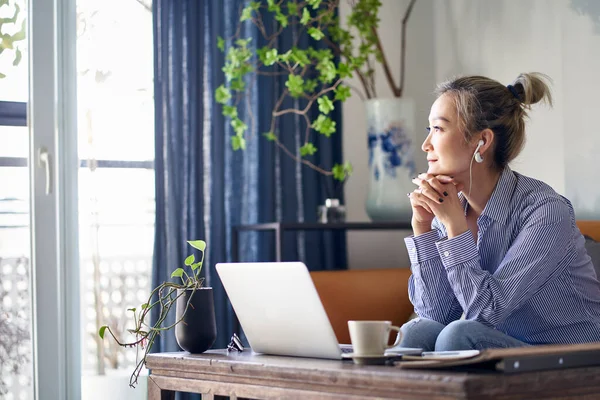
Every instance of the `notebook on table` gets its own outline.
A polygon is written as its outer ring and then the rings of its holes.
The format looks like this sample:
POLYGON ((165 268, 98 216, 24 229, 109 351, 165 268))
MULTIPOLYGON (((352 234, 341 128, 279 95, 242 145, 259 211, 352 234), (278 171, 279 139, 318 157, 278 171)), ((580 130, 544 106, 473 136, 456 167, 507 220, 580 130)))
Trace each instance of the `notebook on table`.
POLYGON ((424 356, 405 356, 402 361, 394 363, 398 367, 410 369, 438 369, 464 367, 472 368, 491 369, 511 373, 580 367, 600 365, 600 343, 586 343, 570 345, 543 345, 502 349, 487 349, 479 351, 467 352, 457 356, 449 355, 445 358, 444 354, 424 356))

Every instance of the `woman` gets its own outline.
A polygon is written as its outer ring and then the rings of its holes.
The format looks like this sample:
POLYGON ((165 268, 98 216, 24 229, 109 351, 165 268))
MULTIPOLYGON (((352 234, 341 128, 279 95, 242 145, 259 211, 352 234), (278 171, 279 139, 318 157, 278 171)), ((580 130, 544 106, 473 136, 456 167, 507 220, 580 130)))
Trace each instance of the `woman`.
POLYGON ((440 85, 429 118, 428 135, 421 148, 427 153, 429 170, 412 181, 419 187, 409 195, 413 211, 412 224, 414 235, 405 239, 411 261, 412 275, 409 282, 409 296, 419 317, 402 326, 403 337, 401 345, 439 351, 497 348, 556 343, 574 343, 600 341, 600 287, 590 259, 584 248, 584 239, 576 225, 571 203, 544 183, 512 171, 507 165, 520 153, 525 137, 525 117, 532 104, 542 101, 551 104, 551 95, 544 74, 521 74, 512 85, 505 86, 491 79, 479 76, 463 77, 440 85))

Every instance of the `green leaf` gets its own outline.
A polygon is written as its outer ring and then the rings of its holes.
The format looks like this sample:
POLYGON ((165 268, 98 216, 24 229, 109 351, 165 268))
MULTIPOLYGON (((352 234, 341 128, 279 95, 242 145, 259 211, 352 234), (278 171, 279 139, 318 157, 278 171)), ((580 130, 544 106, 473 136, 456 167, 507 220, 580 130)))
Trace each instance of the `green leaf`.
POLYGON ((298 11, 298 5, 297 3, 292 1, 288 1, 287 5, 288 11, 288 15, 293 16, 297 15, 298 11))
POLYGON ((0 73, 0 79, 6 78, 6 75, 2 73, 0 73))
POLYGON ((105 332, 108 327, 109 326, 102 326, 99 330, 99 332, 98 333, 101 339, 104 339, 105 332))
POLYGON ((273 12, 280 12, 280 6, 274 2, 276 1, 274 0, 267 0, 268 10, 268 11, 273 12))
POLYGON ((245 150, 246 146, 246 142, 244 137, 240 136, 232 136, 231 141, 233 150, 245 150))
POLYGON ((335 95, 335 97, 334 95, 335 100, 339 100, 343 102, 351 96, 351 92, 349 87, 341 85, 339 85, 339 87, 338 85, 334 91, 335 95))
POLYGON ((185 271, 181 268, 177 268, 176 271, 175 269, 171 275, 171 278, 182 277, 184 272, 185 271))
POLYGON ((322 0, 309 0, 307 1, 308 5, 311 5, 313 9, 317 9, 319 7, 322 0))
POLYGON ((338 65, 337 72, 338 74, 341 79, 347 78, 352 76, 352 72, 347 63, 341 63, 338 65))
POLYGON ((331 112, 334 108, 333 102, 328 98, 328 97, 324 96, 317 99, 318 107, 320 112, 324 114, 327 114, 331 112))
POLYGON ((298 75, 297 75, 292 74, 288 76, 288 80, 286 81, 285 85, 288 89, 292 97, 299 97, 304 93, 303 86, 304 81, 302 77, 298 75))
POLYGON ((301 20, 300 21, 302 25, 307 25, 309 22, 311 18, 310 12, 309 12, 307 8, 304 8, 302 14, 301 20))
POLYGON ((292 50, 288 50, 288 51, 280 55, 279 58, 282 61, 287 63, 288 62, 289 62, 292 57, 292 50))
POLYGON ((218 36, 217 39, 217 45, 218 49, 222 51, 223 52, 225 48, 225 43, 224 39, 220 36, 218 36))
POLYGON ((223 104, 227 103, 230 99, 231 98, 231 94, 229 90, 222 84, 216 89, 215 94, 215 99, 218 103, 223 104))
POLYGON ((247 126, 242 120, 237 117, 232 119, 231 124, 237 136, 243 136, 244 132, 246 131, 248 127, 247 126))
POLYGON ((191 269, 194 271, 200 267, 202 266, 202 262, 197 262, 199 263, 195 263, 191 265, 191 269))
POLYGON ((252 39, 252 38, 241 39, 241 38, 236 40, 235 44, 241 48, 237 50, 241 53, 239 54, 245 57, 246 51, 247 50, 246 48, 252 39))
POLYGON ((145 303, 141 305, 141 309, 144 310, 148 308, 148 304, 146 303, 145 303))
POLYGON ((353 170, 352 165, 348 162, 347 162, 343 164, 344 165, 338 164, 334 165, 333 170, 332 168, 333 176, 336 180, 343 181, 352 174, 353 170))
POLYGON ((326 83, 331 83, 336 77, 336 71, 335 64, 329 59, 322 59, 316 67, 316 69, 320 72, 319 77, 319 81, 326 83))
POLYGON ((263 133, 263 135, 267 140, 271 141, 275 141, 276 139, 276 137, 274 133, 272 132, 265 132, 267 133, 263 133))
POLYGON ((311 142, 304 144, 300 149, 300 153, 302 157, 304 157, 308 155, 313 155, 317 150, 317 149, 311 142))
POLYGON ((300 49, 294 46, 291 50, 291 59, 292 59, 294 63, 298 63, 302 67, 311 63, 306 51, 300 49))
POLYGON ((308 29, 307 32, 312 38, 318 41, 322 39, 325 35, 323 33, 320 29, 315 27, 312 27, 308 29))
POLYGON ((20 62, 22 58, 22 54, 19 48, 17 48, 15 53, 15 57, 13 62, 13 66, 17 66, 20 62))
POLYGON ((252 19, 253 6, 248 6, 244 8, 241 14, 240 21, 242 21, 242 22, 247 20, 252 19))
POLYGON ((223 108, 223 115, 229 117, 233 117, 231 118, 237 117, 237 108, 234 106, 224 105, 223 108))
POLYGON ((336 122, 332 120, 328 117, 322 114, 320 114, 318 118, 315 120, 311 126, 314 129, 318 132, 326 136, 326 137, 330 137, 335 132, 336 122))
POLYGON ((201 251, 205 251, 206 247, 206 242, 202 240, 194 240, 186 242, 192 247, 196 249, 201 251))
POLYGON ((135 307, 133 308, 128 308, 127 311, 131 311, 131 312, 135 313, 137 309, 135 307))
POLYGON ((289 24, 288 17, 287 17, 283 14, 279 12, 278 12, 275 17, 275 21, 276 20, 280 23, 283 28, 286 28, 288 25, 289 24))
POLYGON ((239 78, 238 79, 232 80, 231 83, 231 89, 236 91, 240 92, 244 91, 245 87, 245 83, 243 79, 239 78))
POLYGON ((274 48, 265 52, 265 56, 263 62, 265 66, 270 66, 276 63, 278 59, 278 53, 277 49, 274 48))
POLYGON ((187 266, 189 266, 193 264, 195 260, 195 256, 192 254, 185 259, 184 264, 187 266))
POLYGON ((314 79, 310 79, 306 80, 304 85, 304 89, 306 93, 309 93, 314 92, 318 84, 318 81, 314 79))
POLYGON ((258 11, 260 8, 260 2, 258 1, 252 1, 251 0, 250 5, 254 11, 258 11))

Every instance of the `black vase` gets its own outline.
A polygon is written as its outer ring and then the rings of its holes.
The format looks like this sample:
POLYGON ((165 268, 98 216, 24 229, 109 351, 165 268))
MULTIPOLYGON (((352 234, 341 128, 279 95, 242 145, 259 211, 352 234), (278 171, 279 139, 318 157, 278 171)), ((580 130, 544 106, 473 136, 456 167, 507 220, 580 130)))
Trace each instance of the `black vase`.
POLYGON ((212 346, 216 339, 217 334, 215 316, 213 294, 212 288, 201 288, 194 291, 190 289, 178 289, 178 296, 176 307, 176 317, 179 322, 185 310, 185 315, 182 321, 177 324, 175 328, 175 334, 177 342, 182 349, 191 353, 202 353, 207 350, 212 346), (186 312, 186 306, 191 295, 192 297, 186 312))

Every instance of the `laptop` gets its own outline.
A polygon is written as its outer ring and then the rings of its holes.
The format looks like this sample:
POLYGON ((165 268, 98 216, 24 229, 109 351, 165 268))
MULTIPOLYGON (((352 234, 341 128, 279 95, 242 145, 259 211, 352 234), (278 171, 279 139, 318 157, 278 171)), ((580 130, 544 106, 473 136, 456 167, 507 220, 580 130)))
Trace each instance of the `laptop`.
MULTIPOLYGON (((351 345, 340 345, 325 311, 306 266, 300 262, 263 262, 259 263, 217 263, 216 269, 251 347, 255 353, 330 359, 342 359, 344 353, 352 351, 351 345)), ((420 354, 422 349, 396 347, 386 352, 386 355, 420 354)))

